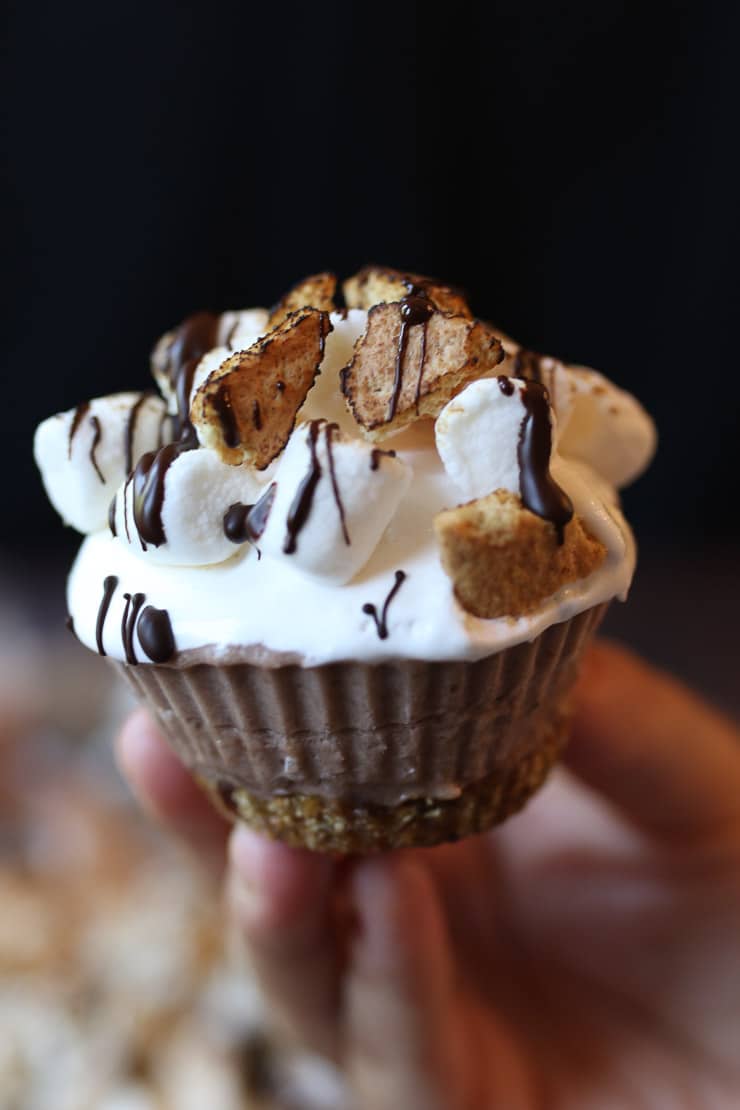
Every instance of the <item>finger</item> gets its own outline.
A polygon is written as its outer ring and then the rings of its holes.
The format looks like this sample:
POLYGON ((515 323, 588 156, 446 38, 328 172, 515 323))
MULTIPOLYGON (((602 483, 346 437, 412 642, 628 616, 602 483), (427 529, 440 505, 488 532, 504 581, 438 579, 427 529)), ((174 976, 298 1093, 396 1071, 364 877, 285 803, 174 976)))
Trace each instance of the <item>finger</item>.
POLYGON ((334 1058, 338 1056, 339 939, 335 934, 333 910, 334 880, 337 866, 332 858, 264 839, 243 825, 235 827, 230 843, 230 874, 227 888, 231 910, 274 1020, 303 1044, 313 1050, 334 1058))
POLYGON ((590 786, 603 793, 643 828, 664 835, 695 837, 740 829, 740 735, 732 724, 677 681, 617 645, 600 642, 591 649, 577 687, 575 717, 571 743, 564 756, 573 771, 590 786))
POLYGON ((454 1075, 460 1071, 453 1059, 458 1036, 445 1036, 453 1016, 456 981, 450 946, 442 911, 431 875, 412 853, 395 853, 357 863, 351 882, 357 922, 345 987, 346 1066, 361 1105, 377 1107, 446 1105, 445 1095, 455 1083, 454 1075))
POLYGON ((137 710, 127 719, 116 740, 116 755, 120 769, 143 807, 198 854, 210 866, 223 867, 229 825, 214 809, 183 765, 169 747, 146 710, 137 710))

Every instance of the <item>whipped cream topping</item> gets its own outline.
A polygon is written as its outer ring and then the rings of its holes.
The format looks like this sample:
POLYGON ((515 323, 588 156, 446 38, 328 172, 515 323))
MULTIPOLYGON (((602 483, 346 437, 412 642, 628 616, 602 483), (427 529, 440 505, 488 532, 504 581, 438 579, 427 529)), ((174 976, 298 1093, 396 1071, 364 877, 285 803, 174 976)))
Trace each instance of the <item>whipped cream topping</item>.
POLYGON ((631 533, 619 509, 615 486, 633 477, 648 461, 656 442, 652 422, 636 401, 597 373, 525 353, 513 341, 500 368, 504 376, 473 381, 448 403, 435 422, 424 419, 375 448, 363 440, 340 392, 339 377, 367 323, 366 310, 333 312, 320 372, 297 417, 296 426, 281 456, 264 472, 226 464, 187 429, 188 406, 199 384, 235 350, 256 340, 268 317, 265 310, 200 316, 199 326, 173 334, 184 350, 185 377, 173 374, 172 336, 154 350, 154 372, 168 402, 153 397, 141 402, 132 459, 125 453, 127 409, 114 396, 89 403, 101 432, 93 452, 94 427, 72 429, 79 409, 51 418, 37 432, 36 457, 51 499, 66 521, 87 534, 68 581, 68 606, 78 638, 88 646, 120 660, 164 662, 170 636, 176 663, 239 658, 270 665, 289 660, 311 666, 344 659, 475 659, 537 636, 543 629, 613 597, 625 598, 634 571, 635 551, 631 533), (501 487, 518 493, 522 485, 521 433, 532 407, 533 379, 548 387, 553 408, 545 416, 555 444, 548 471, 553 485, 607 550, 605 562, 588 578, 566 585, 529 616, 482 620, 462 610, 440 562, 432 524, 436 512, 501 487), (140 453, 157 450, 168 409, 184 434, 179 442, 148 458, 140 453), (101 484, 96 469, 104 460, 111 470, 92 510, 87 491, 101 484))

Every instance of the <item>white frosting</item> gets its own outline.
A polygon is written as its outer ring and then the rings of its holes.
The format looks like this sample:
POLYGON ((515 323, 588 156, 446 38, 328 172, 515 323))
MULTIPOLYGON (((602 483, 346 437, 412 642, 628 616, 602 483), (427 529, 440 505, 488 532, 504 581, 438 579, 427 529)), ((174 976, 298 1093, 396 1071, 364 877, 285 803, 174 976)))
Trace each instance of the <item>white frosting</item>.
POLYGON ((34 455, 49 500, 66 524, 83 533, 94 532, 106 526, 110 503, 117 488, 126 476, 126 442, 130 425, 132 435, 131 456, 134 462, 143 454, 158 447, 166 410, 164 400, 152 395, 142 400, 142 393, 127 392, 94 399, 78 421, 74 435, 70 437, 77 410, 72 409, 48 418, 35 430, 34 455), (134 420, 131 411, 138 405, 134 420))
MULTIPOLYGON (((363 441, 339 391, 339 370, 346 365, 367 318, 363 310, 334 313, 321 371, 298 416, 298 424, 281 458, 259 476, 244 466, 227 467, 205 446, 181 454, 167 472, 162 517, 167 543, 143 550, 131 517, 131 483, 126 496, 130 541, 126 540, 122 493, 117 508, 117 539, 101 526, 98 513, 71 572, 67 602, 78 637, 93 649, 104 578, 113 574, 118 580, 103 634, 106 653, 122 661, 121 623, 125 593, 145 593, 146 603, 168 611, 179 652, 207 648, 217 656, 238 649, 284 653, 311 665, 346 659, 474 659, 535 637, 547 627, 612 598, 625 597, 634 571, 635 551, 631 533, 619 510, 615 485, 647 462, 655 441, 652 423, 636 401, 596 374, 548 360, 547 374, 561 433, 551 469, 589 531, 606 546, 606 559, 590 577, 565 586, 529 617, 480 620, 461 609, 441 565, 432 523, 436 512, 500 487, 518 491, 517 443, 524 410, 517 381, 509 398, 491 378, 472 383, 446 406, 436 425, 425 419, 390 440, 398 458, 379 455, 377 470, 370 469, 371 447, 363 441), (293 554, 285 550, 287 515, 310 468, 309 421, 322 418, 340 425, 333 442, 335 474, 351 544, 345 542, 326 449, 326 424, 320 428, 315 449, 322 472, 293 554), (277 490, 258 551, 249 543, 236 547, 223 535, 223 513, 236 501, 249 505, 274 480, 277 490), (394 584, 397 569, 406 575, 387 612, 388 637, 381 640, 372 615, 363 610, 370 603, 380 611, 394 584)), ((231 353, 224 345, 206 354, 196 375, 202 379, 231 353)), ((266 313, 240 315, 245 345, 265 323, 266 313)), ((66 463, 57 450, 59 468, 69 471, 77 455, 66 463)), ((141 661, 146 659, 135 634, 134 645, 141 661)))
POLYGON ((301 424, 287 445, 275 475, 275 493, 267 524, 256 545, 267 559, 284 561, 297 570, 335 585, 342 585, 351 579, 367 562, 396 510, 411 481, 410 467, 400 459, 372 452, 371 445, 357 439, 338 438, 330 424, 301 424), (319 468, 308 519, 295 538, 295 550, 290 551, 288 522, 290 511, 312 465, 311 440, 315 436, 314 452, 319 468))

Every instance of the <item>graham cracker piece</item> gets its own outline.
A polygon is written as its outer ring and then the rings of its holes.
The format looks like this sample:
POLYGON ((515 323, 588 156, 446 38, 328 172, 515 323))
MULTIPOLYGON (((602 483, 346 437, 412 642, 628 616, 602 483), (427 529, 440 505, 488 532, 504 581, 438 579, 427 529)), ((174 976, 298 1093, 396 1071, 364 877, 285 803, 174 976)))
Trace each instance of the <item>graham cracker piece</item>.
POLYGON ((271 310, 267 325, 268 332, 281 324, 289 315, 305 308, 312 308, 328 313, 335 310, 334 297, 337 281, 336 276, 328 271, 305 277, 290 288, 271 310))
POLYGON ((245 351, 234 354, 207 378, 194 397, 190 415, 202 444, 213 449, 224 462, 235 465, 246 463, 262 471, 282 451, 294 427, 296 415, 313 383, 323 357, 325 337, 331 329, 328 313, 310 308, 291 314, 276 328, 245 351))
POLYGON ((503 359, 504 353, 500 341, 481 324, 466 317, 433 311, 426 323, 407 327, 403 338, 404 323, 401 304, 383 303, 370 308, 366 331, 356 344, 352 360, 341 372, 341 387, 349 407, 365 438, 379 442, 422 417, 436 417, 447 402, 473 380, 491 370, 503 359))
POLYGON ((438 513, 434 520, 443 568, 452 580, 456 597, 466 611, 480 618, 519 617, 530 613, 565 584, 584 578, 600 566, 606 556, 606 547, 588 533, 581 519, 575 515, 565 527, 563 541, 559 544, 555 526, 523 507, 518 495, 499 489, 484 497, 438 513))
POLYGON ((343 291, 347 308, 369 309, 378 304, 395 302, 403 299, 413 286, 422 287, 437 308, 442 311, 473 318, 464 293, 458 288, 422 275, 386 267, 367 266, 343 283, 343 291))

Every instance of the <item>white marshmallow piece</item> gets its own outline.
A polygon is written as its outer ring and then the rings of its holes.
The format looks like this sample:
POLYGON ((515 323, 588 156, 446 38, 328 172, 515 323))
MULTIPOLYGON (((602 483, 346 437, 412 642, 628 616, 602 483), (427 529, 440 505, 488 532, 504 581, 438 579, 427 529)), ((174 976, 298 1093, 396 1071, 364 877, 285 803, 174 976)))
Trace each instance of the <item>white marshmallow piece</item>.
POLYGON ((520 395, 527 382, 509 377, 512 392, 507 395, 496 378, 483 378, 471 383, 442 409, 435 423, 436 446, 446 471, 466 501, 482 497, 499 488, 514 493, 519 493, 520 477, 517 451, 521 427, 527 411, 520 395))
POLYGON ((178 455, 166 471, 161 516, 165 542, 158 546, 141 539, 135 523, 134 508, 134 480, 127 481, 117 492, 114 518, 117 539, 147 562, 176 566, 194 566, 218 564, 232 557, 239 549, 224 533, 224 517, 229 508, 236 503, 250 505, 258 500, 266 478, 245 466, 233 466, 223 463, 214 452, 206 448, 197 448, 178 455))
POLYGON ((93 399, 89 404, 48 418, 37 428, 34 441, 34 456, 50 501, 65 523, 83 533, 91 533, 106 527, 109 506, 116 489, 125 480, 129 438, 131 464, 135 465, 141 455, 156 448, 171 437, 171 428, 163 398, 135 392, 126 392, 93 399))
POLYGON ((657 433, 652 420, 634 396, 614 385, 600 373, 587 367, 569 366, 565 368, 570 388, 567 396, 563 389, 563 401, 556 408, 561 426, 558 448, 561 454, 585 462, 617 488, 626 486, 642 473, 652 458, 657 444, 657 433))
POLYGON ((334 585, 342 585, 351 580, 370 558, 411 482, 411 468, 399 458, 381 452, 362 441, 344 439, 324 421, 300 425, 291 436, 275 474, 276 491, 265 529, 256 543, 264 556, 285 561, 296 570, 334 585), (296 510, 311 474, 318 475, 312 496, 302 527, 292 530, 288 519, 296 510), (314 466, 311 446, 312 436, 318 468, 314 466))
POLYGON ((341 392, 339 373, 351 360, 357 339, 364 333, 367 323, 367 311, 363 309, 350 309, 345 312, 332 312, 330 318, 333 330, 326 336, 324 354, 318 375, 297 415, 298 423, 322 418, 338 424, 341 431, 351 435, 357 435, 357 425, 347 407, 341 392))

